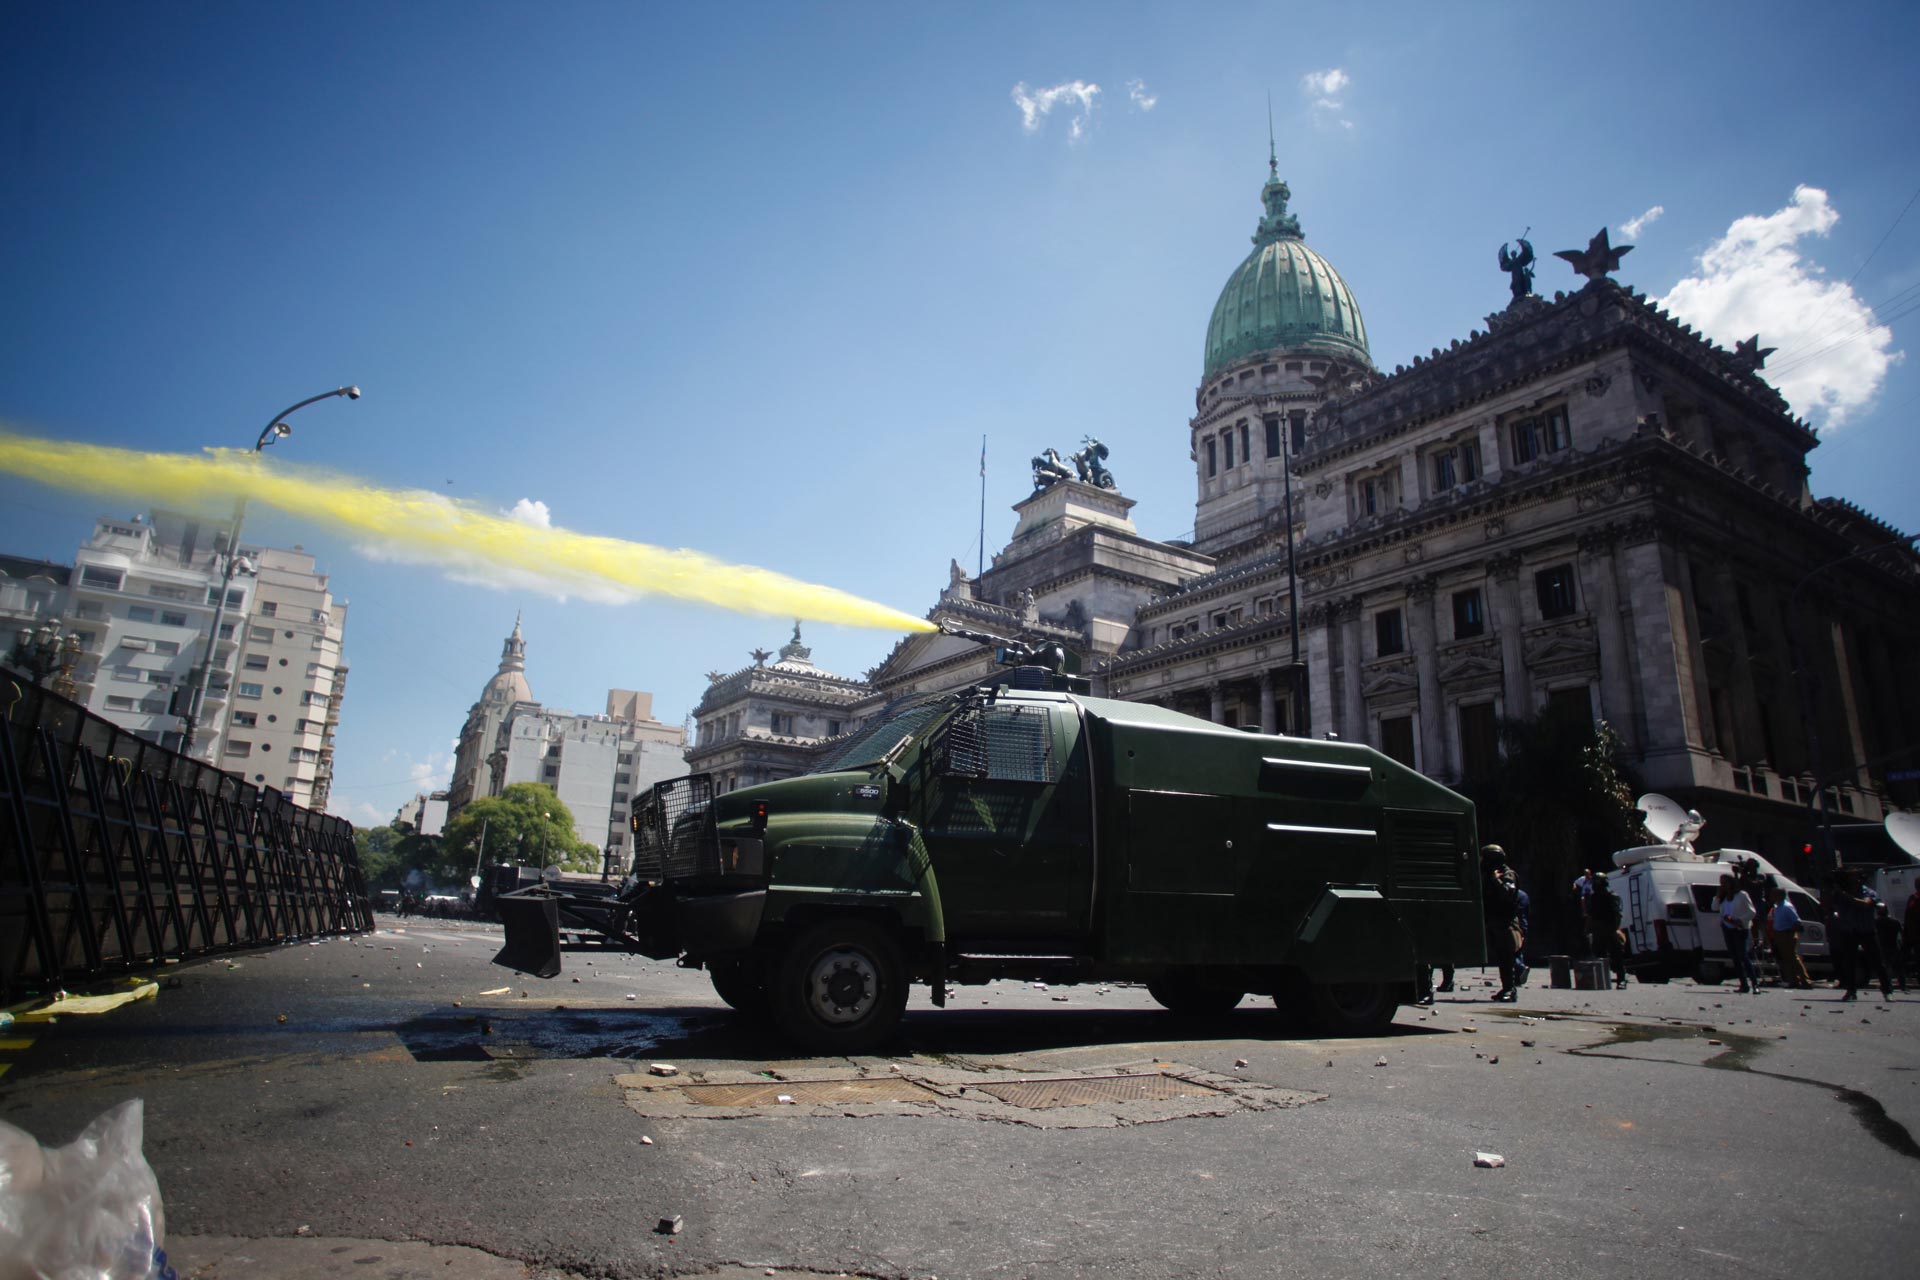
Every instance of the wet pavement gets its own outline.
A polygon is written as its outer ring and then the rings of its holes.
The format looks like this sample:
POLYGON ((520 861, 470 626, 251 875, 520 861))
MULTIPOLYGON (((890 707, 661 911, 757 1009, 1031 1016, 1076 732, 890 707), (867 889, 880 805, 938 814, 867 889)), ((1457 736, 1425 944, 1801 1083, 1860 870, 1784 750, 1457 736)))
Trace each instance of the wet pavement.
POLYGON ((1365 1040, 1297 1040, 1263 1001, 1210 1021, 1167 1016, 1138 989, 1001 984, 958 989, 944 1012, 917 993, 900 1040, 872 1058, 804 1058, 730 1014, 700 974, 609 951, 569 951, 563 976, 544 983, 491 966, 497 928, 386 918, 375 936, 172 967, 155 998, 38 1028, 0 1077, 0 1117, 58 1143, 116 1101, 139 1096, 182 1275, 714 1275, 1026 1276, 1602 1275, 1685 1266, 1689 1275, 1899 1274, 1920 1205, 1920 996, 1842 1004, 1833 990, 1748 995, 1686 983, 1594 992, 1526 989, 1520 1006, 1491 1005, 1473 978, 1431 1010, 1404 1009, 1391 1035, 1365 1040), (1474 1168, 1478 1152, 1504 1155, 1505 1168, 1474 1168))

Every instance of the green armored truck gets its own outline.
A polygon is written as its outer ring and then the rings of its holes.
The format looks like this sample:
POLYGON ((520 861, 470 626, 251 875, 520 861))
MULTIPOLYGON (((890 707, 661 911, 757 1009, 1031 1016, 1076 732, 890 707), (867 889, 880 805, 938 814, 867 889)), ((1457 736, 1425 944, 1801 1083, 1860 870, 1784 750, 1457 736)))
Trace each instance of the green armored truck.
POLYGON ((496 962, 549 977, 559 973, 558 927, 587 925, 635 951, 707 970, 720 997, 740 1012, 768 1016, 788 1037, 820 1053, 870 1050, 896 1028, 913 981, 929 983, 934 1005, 944 1005, 949 986, 998 979, 1143 982, 1156 1000, 1175 1013, 1225 1012, 1254 992, 1333 1034, 1374 1034, 1419 995, 1432 964, 1481 964, 1484 953, 1473 805, 1462 797, 1365 746, 1251 734, 1157 707, 1090 697, 1084 679, 1059 672, 1061 655, 1011 648, 999 656, 1014 667, 993 683, 904 707, 855 735, 810 775, 717 794, 707 774, 662 782, 634 808, 635 871, 618 899, 581 900, 541 886, 499 899, 508 939, 496 962))

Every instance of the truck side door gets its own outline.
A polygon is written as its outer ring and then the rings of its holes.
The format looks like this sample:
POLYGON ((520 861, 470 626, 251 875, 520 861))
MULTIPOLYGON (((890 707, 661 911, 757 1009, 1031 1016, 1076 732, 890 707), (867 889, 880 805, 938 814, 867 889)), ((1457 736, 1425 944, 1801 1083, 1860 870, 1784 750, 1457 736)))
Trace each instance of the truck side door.
POLYGON ((1091 809, 1085 747, 1079 719, 1073 706, 1002 699, 963 708, 946 724, 923 757, 922 828, 938 881, 949 940, 1069 940, 1084 935, 1091 884, 1091 809))

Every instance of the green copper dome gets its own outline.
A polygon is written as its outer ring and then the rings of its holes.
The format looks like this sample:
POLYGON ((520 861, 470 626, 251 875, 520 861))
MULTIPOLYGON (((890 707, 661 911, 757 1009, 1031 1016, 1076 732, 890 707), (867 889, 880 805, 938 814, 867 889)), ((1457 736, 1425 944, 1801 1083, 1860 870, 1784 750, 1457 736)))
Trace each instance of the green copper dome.
POLYGON ((1363 321, 1351 292, 1331 264, 1305 244, 1297 217, 1287 212, 1290 190, 1277 171, 1263 187, 1262 200, 1266 210, 1253 237, 1254 249, 1228 279, 1214 307, 1207 332, 1203 378, 1210 378, 1223 368, 1256 353, 1277 350, 1328 356, 1372 365, 1363 321))

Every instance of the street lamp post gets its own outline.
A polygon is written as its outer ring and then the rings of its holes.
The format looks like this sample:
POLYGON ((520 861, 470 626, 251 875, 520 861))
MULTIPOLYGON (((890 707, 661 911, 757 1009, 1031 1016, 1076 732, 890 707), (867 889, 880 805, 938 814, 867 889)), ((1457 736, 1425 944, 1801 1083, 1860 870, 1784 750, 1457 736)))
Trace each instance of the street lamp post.
POLYGON ((1289 629, 1291 650, 1288 678, 1290 718, 1293 722, 1293 736, 1310 737, 1310 709, 1307 705, 1303 665, 1301 657, 1299 603, 1296 568, 1293 497, 1291 489, 1290 439, 1292 430, 1292 420, 1282 417, 1279 422, 1282 448, 1288 570, 1289 629))
POLYGON ((43 624, 38 629, 24 628, 18 630, 10 661, 30 673, 37 684, 51 676, 50 688, 58 696, 72 700, 77 689, 71 674, 83 651, 77 634, 64 630, 58 619, 43 624))
MULTIPOLYGON (((245 497, 236 498, 233 523, 228 535, 227 557, 207 641, 204 660, 196 677, 190 675, 191 688, 182 726, 181 753, 190 756, 194 755, 194 741, 216 657, 220 629, 237 564, 240 532, 245 513, 245 497)), ((358 386, 344 386, 307 398, 274 415, 257 439, 253 452, 258 455, 270 444, 291 434, 291 427, 283 420, 299 409, 322 400, 341 396, 357 400, 362 395, 358 386)))
MULTIPOLYGON (((1831 811, 1828 802, 1829 778, 1822 773, 1823 766, 1820 733, 1813 706, 1802 633, 1804 629, 1801 594, 1809 584, 1832 568, 1871 553, 1920 541, 1920 535, 1903 535, 1897 538, 1861 547, 1816 567, 1800 578, 1790 593, 1788 608, 1790 642, 1803 719, 1807 731, 1809 772, 1815 776, 1815 795, 1807 804, 1809 821, 1814 820, 1814 802, 1818 803, 1823 849, 1826 859, 1825 872, 1837 870, 1832 835, 1831 811)), ((1834 784, 1864 766, 1851 765, 1830 777, 1834 784)))

